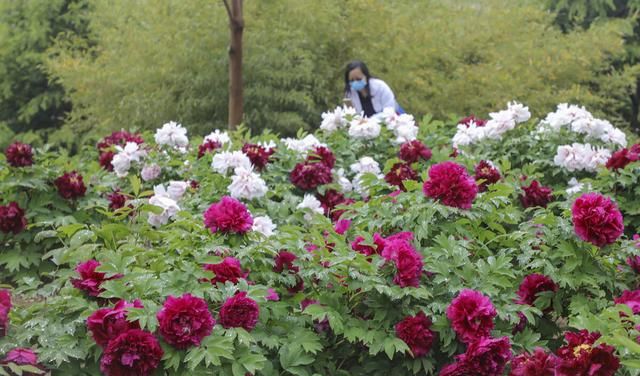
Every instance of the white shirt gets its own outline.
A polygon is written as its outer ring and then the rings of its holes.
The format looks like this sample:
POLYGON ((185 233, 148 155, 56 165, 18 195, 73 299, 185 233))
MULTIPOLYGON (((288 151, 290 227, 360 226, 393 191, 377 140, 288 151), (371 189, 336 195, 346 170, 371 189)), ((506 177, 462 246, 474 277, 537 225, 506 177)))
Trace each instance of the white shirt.
MULTIPOLYGON (((369 95, 371 95, 372 103, 374 109, 376 113, 382 112, 385 108, 389 107, 396 108, 396 102, 394 94, 388 85, 382 80, 375 78, 370 78, 369 83, 369 95)), ((350 90, 347 94, 347 98, 351 99, 353 105, 357 112, 362 112, 363 110, 357 90, 350 89, 350 90)))

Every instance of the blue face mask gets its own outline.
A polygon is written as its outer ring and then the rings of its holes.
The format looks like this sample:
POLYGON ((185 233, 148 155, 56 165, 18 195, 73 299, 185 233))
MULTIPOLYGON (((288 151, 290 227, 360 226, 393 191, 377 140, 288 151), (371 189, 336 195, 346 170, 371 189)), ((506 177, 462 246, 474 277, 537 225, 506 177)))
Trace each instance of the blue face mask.
POLYGON ((365 88, 366 87, 366 83, 365 79, 360 79, 362 80, 352 81, 350 83, 350 87, 354 90, 359 91, 365 88))

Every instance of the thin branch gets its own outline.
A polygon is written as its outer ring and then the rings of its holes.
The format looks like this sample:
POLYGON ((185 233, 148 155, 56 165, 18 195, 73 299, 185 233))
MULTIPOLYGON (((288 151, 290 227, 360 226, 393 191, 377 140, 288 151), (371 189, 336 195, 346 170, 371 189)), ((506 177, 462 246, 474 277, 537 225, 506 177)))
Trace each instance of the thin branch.
POLYGON ((233 18, 232 12, 227 1, 228 0, 223 0, 223 2, 227 11, 230 22, 231 20, 232 22, 233 18))

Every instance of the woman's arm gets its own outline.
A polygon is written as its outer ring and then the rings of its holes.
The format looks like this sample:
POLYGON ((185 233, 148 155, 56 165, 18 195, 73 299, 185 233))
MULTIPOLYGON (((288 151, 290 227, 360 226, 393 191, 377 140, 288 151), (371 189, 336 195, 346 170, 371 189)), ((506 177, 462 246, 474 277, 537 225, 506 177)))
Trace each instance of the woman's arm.
POLYGON ((395 96, 393 92, 389 86, 383 81, 379 79, 375 79, 375 82, 372 78, 372 83, 374 87, 372 87, 372 94, 376 104, 380 104, 380 108, 375 108, 376 111, 379 112, 383 111, 386 107, 396 108, 396 103, 395 96), (375 93, 373 89, 374 89, 375 87, 375 93))

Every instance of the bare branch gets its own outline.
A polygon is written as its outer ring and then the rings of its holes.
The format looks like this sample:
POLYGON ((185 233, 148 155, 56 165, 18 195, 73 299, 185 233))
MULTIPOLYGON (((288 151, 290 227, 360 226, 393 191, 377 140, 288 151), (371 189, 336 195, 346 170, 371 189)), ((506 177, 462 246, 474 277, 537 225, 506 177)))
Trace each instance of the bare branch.
POLYGON ((233 21, 233 17, 232 12, 227 1, 228 0, 223 0, 223 2, 227 11, 228 15, 230 21, 233 21))

